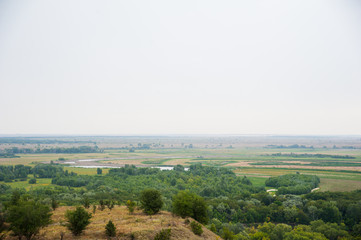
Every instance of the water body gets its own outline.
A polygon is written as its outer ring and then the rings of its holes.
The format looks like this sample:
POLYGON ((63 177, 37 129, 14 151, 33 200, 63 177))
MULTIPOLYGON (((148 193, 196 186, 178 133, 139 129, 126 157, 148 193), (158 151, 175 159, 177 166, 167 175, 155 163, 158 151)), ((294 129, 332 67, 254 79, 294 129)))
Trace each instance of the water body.
MULTIPOLYGON (((75 166, 73 167, 84 168, 122 168, 119 166, 108 166, 92 165, 88 165, 84 166, 75 166)), ((153 166, 150 168, 158 168, 163 171, 164 170, 173 170, 174 168, 175 167, 167 166, 153 166)), ((187 171, 190 169, 188 168, 184 168, 185 171, 187 171)))

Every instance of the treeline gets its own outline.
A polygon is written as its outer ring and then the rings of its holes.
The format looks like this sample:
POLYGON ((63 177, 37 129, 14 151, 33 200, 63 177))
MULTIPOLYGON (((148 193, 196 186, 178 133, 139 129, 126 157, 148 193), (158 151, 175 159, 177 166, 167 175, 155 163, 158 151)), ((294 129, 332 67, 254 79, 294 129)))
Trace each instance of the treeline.
POLYGON ((19 179, 26 180, 26 179, 28 175, 31 171, 31 167, 29 166, 20 165, 10 166, 4 166, 0 165, 0 181, 10 182, 15 179, 19 179))
POLYGON ((20 164, 19 165, 11 166, 1 166, 0 164, 0 181, 8 182, 12 182, 14 180, 26 181, 28 177, 29 174, 33 174, 33 177, 38 178, 52 178, 59 177, 76 176, 76 173, 65 171, 63 170, 62 166, 56 165, 43 164, 39 164, 33 167, 29 166, 25 166, 20 164))
MULTIPOLYGON (((265 148, 271 148, 288 149, 314 149, 314 147, 313 145, 309 146, 296 144, 291 144, 293 145, 266 145, 265 148)), ((337 146, 335 145, 331 148, 334 149, 360 149, 360 147, 352 146, 337 146)), ((322 148, 327 149, 327 146, 323 146, 322 148)))
POLYGON ((314 147, 312 145, 310 146, 295 144, 291 145, 268 145, 264 147, 267 148, 273 148, 288 149, 300 148, 301 149, 314 149, 314 147))
POLYGON ((0 144, 55 144, 74 143, 91 143, 96 144, 96 142, 92 141, 88 141, 72 140, 74 141, 68 140, 51 139, 45 138, 30 138, 10 137, 0 137, 0 144))
POLYGON ((23 154, 52 153, 66 153, 64 154, 73 153, 93 153, 102 152, 104 151, 96 146, 92 147, 93 146, 81 146, 79 147, 63 148, 59 147, 51 148, 45 148, 41 149, 39 148, 35 149, 29 148, 21 148, 15 147, 9 148, 2 150, 3 155, 4 154, 11 154, 9 155, 18 154, 23 154))
POLYGON ((338 155, 320 154, 315 154, 301 153, 303 154, 295 153, 275 153, 273 154, 266 154, 263 156, 268 156, 283 157, 302 158, 327 158, 346 159, 355 159, 355 157, 347 155, 338 155))
MULTIPOLYGON (((253 194, 250 198, 240 200, 230 199, 226 201, 222 201, 215 199, 210 200, 209 204, 210 228, 220 235, 224 236, 231 233, 235 239, 268 239, 267 237, 272 231, 268 232, 264 237, 255 238, 263 233, 257 229, 252 228, 262 222, 275 223, 281 223, 290 225, 288 233, 292 231, 291 225, 302 232, 303 238, 288 238, 291 239, 318 239, 312 238, 313 232, 318 232, 324 235, 322 239, 336 239, 347 236, 347 239, 353 239, 350 235, 357 236, 361 236, 361 191, 353 191, 355 192, 340 193, 341 197, 332 197, 333 193, 311 193, 302 197, 293 195, 281 195, 273 197, 266 193, 253 194), (245 236, 246 234, 247 238, 241 238, 245 236), (214 203, 218 201, 218 205, 214 203), (244 228, 248 226, 251 228, 244 228)), ((268 236, 271 239, 284 239, 282 238, 272 237, 268 236)))
POLYGON ((16 156, 15 154, 11 153, 0 153, 0 158, 20 158, 20 156, 16 156))
POLYGON ((278 188, 277 194, 293 194, 298 195, 305 194, 311 192, 312 189, 317 188, 320 182, 320 178, 315 175, 295 174, 286 174, 288 175, 284 175, 275 177, 271 177, 265 181, 266 186, 278 188))
MULTIPOLYGON (((353 236, 348 233, 345 226, 334 223, 326 223, 321 220, 313 221, 308 225, 300 225, 294 226, 282 223, 276 224, 270 222, 266 222, 262 224, 259 224, 256 228, 254 227, 242 229, 236 236, 232 230, 227 229, 221 234, 224 239, 243 240, 249 240, 247 239, 256 240, 310 240, 308 239, 316 240, 328 240, 326 239, 335 240, 340 239, 349 240, 354 239, 353 236)), ((237 232, 237 227, 233 227, 237 232)))

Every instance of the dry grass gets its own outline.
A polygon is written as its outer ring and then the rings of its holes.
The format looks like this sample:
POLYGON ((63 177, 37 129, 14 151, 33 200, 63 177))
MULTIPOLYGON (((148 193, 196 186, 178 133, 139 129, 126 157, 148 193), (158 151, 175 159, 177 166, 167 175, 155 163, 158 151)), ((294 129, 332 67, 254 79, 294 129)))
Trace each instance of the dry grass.
MULTIPOLYGON (((74 237, 68 229, 63 225, 66 221, 64 216, 66 211, 76 207, 60 207, 54 212, 52 217, 53 223, 49 226, 41 230, 38 239, 60 239, 60 233, 63 232, 65 233, 64 239, 107 239, 105 232, 105 226, 109 220, 112 220, 117 230, 117 235, 114 239, 131 239, 130 235, 133 233, 136 239, 153 239, 158 232, 163 229, 171 228, 171 239, 222 239, 204 227, 202 236, 194 235, 191 230, 189 224, 186 224, 184 219, 174 216, 168 212, 162 212, 159 214, 152 216, 148 216, 137 210, 134 214, 129 214, 128 210, 123 206, 116 206, 111 211, 108 209, 101 211, 97 209, 91 220, 90 224, 82 234, 78 237, 74 237)), ((5 239, 17 239, 9 237, 5 239)))

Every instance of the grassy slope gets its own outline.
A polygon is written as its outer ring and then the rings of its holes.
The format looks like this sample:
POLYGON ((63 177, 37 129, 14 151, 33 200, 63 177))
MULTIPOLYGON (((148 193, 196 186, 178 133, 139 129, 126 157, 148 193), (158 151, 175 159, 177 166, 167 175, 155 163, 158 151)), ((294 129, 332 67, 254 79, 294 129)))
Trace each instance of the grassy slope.
MULTIPOLYGON (((185 220, 179 217, 173 216, 168 212, 162 212, 151 217, 145 215, 140 211, 136 210, 131 216, 125 206, 116 206, 111 211, 107 209, 103 211, 97 210, 93 216, 90 224, 80 237, 74 237, 66 227, 62 226, 65 221, 64 215, 67 210, 75 208, 73 207, 60 207, 54 211, 52 218, 53 222, 51 225, 41 230, 39 239, 60 239, 60 233, 62 232, 66 233, 64 239, 107 239, 105 232, 105 226, 109 220, 112 220, 116 227, 117 231, 117 239, 131 239, 129 234, 133 233, 135 235, 135 239, 153 239, 156 233, 163 229, 171 228, 171 239, 222 239, 204 227, 203 228, 204 233, 200 236, 194 235, 190 228, 190 224, 185 224, 185 220)), ((8 237, 7 239, 16 239, 14 238, 8 237)))

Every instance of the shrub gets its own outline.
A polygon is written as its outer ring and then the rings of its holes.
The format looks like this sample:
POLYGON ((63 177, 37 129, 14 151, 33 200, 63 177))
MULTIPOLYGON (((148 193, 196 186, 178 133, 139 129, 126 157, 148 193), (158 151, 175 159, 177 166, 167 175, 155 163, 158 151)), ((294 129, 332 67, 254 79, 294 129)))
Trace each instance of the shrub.
POLYGON ((110 219, 105 227, 105 232, 108 237, 115 237, 116 233, 116 229, 112 221, 110 219))
POLYGON ((159 191, 154 189, 147 189, 149 190, 145 190, 141 193, 140 204, 141 202, 141 207, 146 214, 148 215, 152 215, 158 213, 163 205, 163 201, 161 197, 161 195, 159 191))
POLYGON ((36 179, 35 178, 31 178, 28 182, 30 184, 36 184, 36 179))
POLYGON ((90 224, 91 213, 89 213, 82 207, 77 207, 75 211, 70 211, 68 210, 65 215, 68 221, 67 227, 75 236, 80 235, 82 232, 86 227, 86 226, 90 224))
POLYGON ((99 202, 100 206, 99 204, 99 208, 102 212, 105 208, 105 204, 103 200, 100 200, 99 202))
POLYGON ((135 208, 135 202, 130 200, 129 199, 126 203, 126 205, 129 211, 129 213, 133 213, 135 208))
POLYGON ((171 233, 171 229, 162 229, 159 233, 158 232, 154 238, 154 240, 170 240, 171 233))
POLYGON ((192 221, 190 225, 191 225, 191 229, 193 233, 200 236, 203 232, 202 227, 202 225, 194 221, 192 221))
POLYGON ((96 210, 96 205, 93 205, 93 214, 95 214, 96 210))
POLYGON ((51 200, 51 206, 54 211, 55 211, 55 210, 58 206, 58 202, 53 198, 51 200))
POLYGON ((90 201, 88 197, 85 197, 82 201, 83 206, 88 209, 90 206, 90 201))
POLYGON ((114 207, 114 201, 107 200, 106 202, 105 200, 105 205, 107 206, 109 210, 112 210, 114 207))

